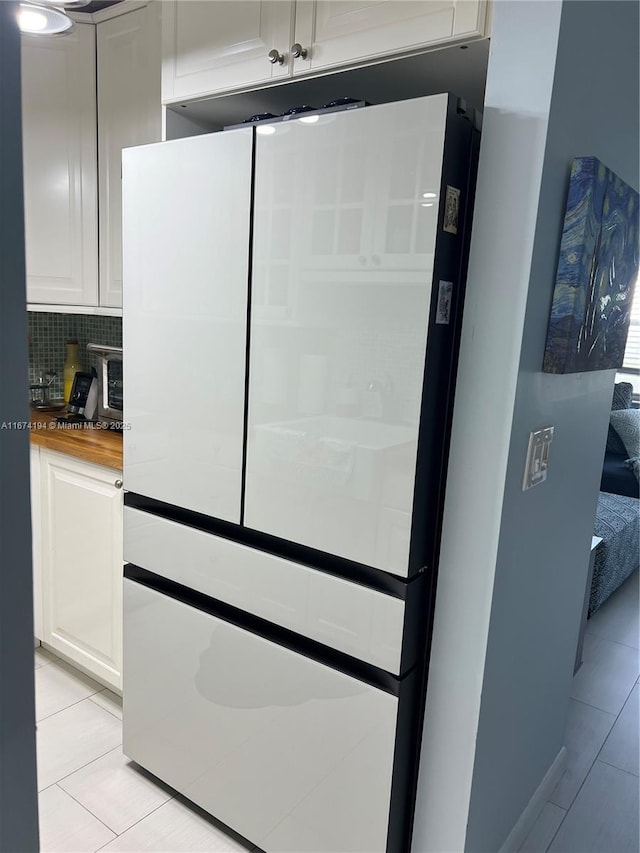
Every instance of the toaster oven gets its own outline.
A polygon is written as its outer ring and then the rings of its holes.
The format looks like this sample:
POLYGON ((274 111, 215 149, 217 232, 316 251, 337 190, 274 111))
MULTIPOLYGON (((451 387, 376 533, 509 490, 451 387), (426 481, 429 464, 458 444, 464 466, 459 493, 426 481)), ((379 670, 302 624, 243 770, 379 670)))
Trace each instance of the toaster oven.
POLYGON ((86 350, 97 357, 98 389, 98 400, 97 419, 105 426, 122 429, 123 415, 123 352, 121 347, 116 347, 89 343, 86 350))

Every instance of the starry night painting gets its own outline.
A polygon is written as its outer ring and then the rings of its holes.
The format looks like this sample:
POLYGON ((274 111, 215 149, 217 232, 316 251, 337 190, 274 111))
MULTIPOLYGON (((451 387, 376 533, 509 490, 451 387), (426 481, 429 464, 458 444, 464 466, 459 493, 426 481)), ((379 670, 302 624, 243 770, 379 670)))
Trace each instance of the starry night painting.
POLYGON ((543 367, 546 373, 570 373, 618 368, 622 366, 634 289, 638 273, 640 249, 638 193, 594 157, 580 157, 572 161, 570 183, 543 367))

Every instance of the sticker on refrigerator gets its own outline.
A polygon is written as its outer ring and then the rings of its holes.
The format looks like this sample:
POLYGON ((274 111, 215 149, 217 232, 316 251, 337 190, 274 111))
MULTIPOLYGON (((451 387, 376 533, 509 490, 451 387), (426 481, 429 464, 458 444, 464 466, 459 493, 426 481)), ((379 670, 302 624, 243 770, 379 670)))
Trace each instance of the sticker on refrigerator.
POLYGON ((449 324, 451 316, 453 282, 440 280, 439 285, 438 298, 435 323, 437 324, 449 324))
POLYGON ((460 200, 460 189, 451 186, 447 186, 446 191, 446 201, 445 205, 443 229, 446 233, 458 234, 458 224, 460 200))

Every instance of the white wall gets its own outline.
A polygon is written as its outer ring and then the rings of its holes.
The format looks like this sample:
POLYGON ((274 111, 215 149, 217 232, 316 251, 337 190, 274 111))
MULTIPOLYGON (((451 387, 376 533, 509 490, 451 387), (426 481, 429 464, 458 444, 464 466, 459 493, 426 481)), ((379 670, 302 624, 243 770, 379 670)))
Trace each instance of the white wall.
POLYGON ((487 86, 485 119, 453 435, 414 842, 414 851, 496 853, 562 747, 614 372, 553 376, 540 373, 562 226, 570 159, 581 154, 595 154, 633 185, 638 186, 638 13, 636 3, 500 0, 496 5, 487 86), (545 425, 556 426, 548 481, 523 494, 521 486, 529 431, 545 425))
MULTIPOLYGON (((0 852, 29 853, 38 849, 33 658, 33 615, 29 502, 28 434, 26 430, 3 429, 0 433, 0 852)), ((20 47, 14 3, 0 2, 0 423, 28 420, 26 299, 25 288, 20 95, 20 47)))

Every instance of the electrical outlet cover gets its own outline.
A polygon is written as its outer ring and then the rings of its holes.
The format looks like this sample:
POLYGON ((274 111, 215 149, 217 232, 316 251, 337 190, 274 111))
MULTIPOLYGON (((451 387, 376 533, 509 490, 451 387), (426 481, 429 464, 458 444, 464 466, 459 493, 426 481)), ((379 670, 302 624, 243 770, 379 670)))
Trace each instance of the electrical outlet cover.
POLYGON ((550 447, 554 431, 554 427, 545 427, 530 433, 522 490, 527 490, 543 482, 547 476, 550 453, 550 447))

